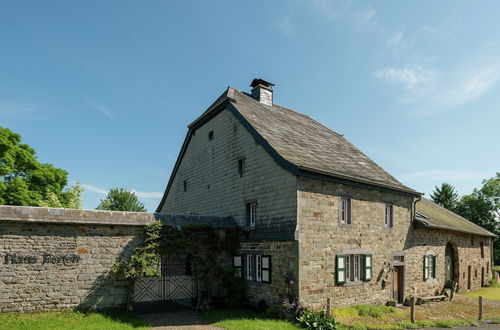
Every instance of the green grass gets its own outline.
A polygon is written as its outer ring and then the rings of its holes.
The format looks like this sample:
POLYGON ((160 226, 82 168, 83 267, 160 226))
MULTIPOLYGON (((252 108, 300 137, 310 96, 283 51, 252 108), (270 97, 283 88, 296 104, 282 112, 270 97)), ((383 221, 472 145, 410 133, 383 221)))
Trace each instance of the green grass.
POLYGON ((473 297, 477 297, 481 296, 485 299, 492 300, 500 300, 500 284, 494 284, 494 285, 490 287, 486 287, 479 289, 467 292, 462 292, 461 294, 466 296, 473 297))
POLYGON ((332 315, 336 318, 349 318, 368 317, 380 319, 389 314, 398 314, 402 313, 395 308, 387 306, 363 305, 356 305, 348 307, 337 308, 332 311, 332 315))
POLYGON ((279 330, 294 330, 298 329, 294 324, 285 321, 265 318, 259 313, 243 309, 236 309, 234 310, 216 310, 204 312, 200 315, 202 320, 216 326, 232 330, 270 330, 274 329, 279 330))
POLYGON ((492 268, 496 271, 499 271, 500 273, 500 266, 495 266, 492 268))
POLYGON ((97 330, 105 329, 113 330, 118 329, 122 330, 131 329, 139 329, 144 330, 149 329, 149 325, 132 315, 121 312, 108 312, 104 313, 90 312, 65 311, 61 312, 32 313, 24 314, 14 314, 6 313, 0 314, 0 330, 14 329, 19 330, 57 330, 62 329, 78 330, 82 329, 97 330))

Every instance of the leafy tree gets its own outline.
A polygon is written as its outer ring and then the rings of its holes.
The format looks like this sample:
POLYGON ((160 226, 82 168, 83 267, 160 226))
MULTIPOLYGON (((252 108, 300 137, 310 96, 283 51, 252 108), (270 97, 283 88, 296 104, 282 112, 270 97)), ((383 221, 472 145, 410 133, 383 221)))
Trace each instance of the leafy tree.
POLYGON ((430 196, 433 201, 438 204, 450 210, 454 210, 456 206, 459 196, 454 187, 447 183, 442 183, 441 187, 436 186, 434 191, 430 196))
MULTIPOLYGON (((497 173, 495 177, 483 181, 483 186, 479 190, 475 188, 472 194, 463 196, 456 205, 455 212, 488 230, 493 233, 500 236, 500 226, 498 221, 500 220, 500 173, 497 173)), ((496 264, 500 263, 500 241, 498 238, 494 240, 494 258, 496 264)))
POLYGON ((143 203, 138 200, 138 198, 134 192, 121 188, 114 188, 109 191, 105 199, 102 199, 100 203, 96 209, 99 210, 125 211, 138 212, 146 212, 146 209, 143 203))
POLYGON ((57 168, 50 164, 40 163, 37 159, 35 150, 29 146, 21 143, 21 136, 6 128, 0 127, 0 203, 9 205, 61 207, 81 208, 81 195, 82 189, 78 185, 65 189, 68 174, 64 169, 57 168))

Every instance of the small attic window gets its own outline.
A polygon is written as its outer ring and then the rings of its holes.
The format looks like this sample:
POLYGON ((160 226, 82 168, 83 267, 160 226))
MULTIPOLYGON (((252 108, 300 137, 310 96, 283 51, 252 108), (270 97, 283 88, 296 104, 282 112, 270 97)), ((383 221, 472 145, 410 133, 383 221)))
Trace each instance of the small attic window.
POLYGON ((187 180, 184 180, 183 183, 183 191, 186 192, 187 192, 187 180))
POLYGON ((214 136, 214 134, 213 130, 208 133, 208 138, 209 140, 213 140, 214 136))

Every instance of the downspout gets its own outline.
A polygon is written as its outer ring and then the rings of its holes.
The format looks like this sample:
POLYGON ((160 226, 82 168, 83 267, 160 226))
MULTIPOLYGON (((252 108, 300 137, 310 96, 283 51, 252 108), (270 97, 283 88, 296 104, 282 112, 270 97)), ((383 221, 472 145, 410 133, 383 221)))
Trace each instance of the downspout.
POLYGON ((411 220, 412 225, 414 220, 414 219, 416 215, 416 203, 417 203, 422 199, 422 195, 419 195, 417 199, 414 199, 412 209, 411 220))

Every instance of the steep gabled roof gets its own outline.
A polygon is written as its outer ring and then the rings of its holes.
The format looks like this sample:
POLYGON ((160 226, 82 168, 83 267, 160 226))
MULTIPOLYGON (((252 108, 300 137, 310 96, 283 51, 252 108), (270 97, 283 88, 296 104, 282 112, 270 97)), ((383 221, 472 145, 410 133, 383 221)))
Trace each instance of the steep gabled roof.
POLYGON ((458 232, 467 233, 483 236, 496 237, 496 235, 479 226, 451 211, 442 207, 428 199, 423 198, 416 204, 416 211, 415 220, 417 228, 425 228, 449 230, 458 232))
POLYGON ((341 135, 331 130, 308 116, 275 104, 270 106, 256 100, 247 93, 229 87, 206 111, 189 125, 189 130, 161 201, 157 209, 157 213, 161 211, 172 182, 191 138, 196 129, 225 109, 228 109, 280 165, 295 174, 308 175, 312 173, 325 177, 337 178, 346 182, 353 182, 404 193, 414 196, 420 196, 418 192, 404 185, 385 171, 368 157, 355 147, 341 135))
POLYGON ((231 102, 238 111, 269 144, 276 152, 288 162, 297 166, 299 170, 309 171, 326 175, 385 187, 418 195, 416 191, 404 185, 384 170, 342 136, 306 115, 294 111, 278 105, 269 106, 259 102, 244 92, 235 90, 232 94, 235 102, 231 102))

